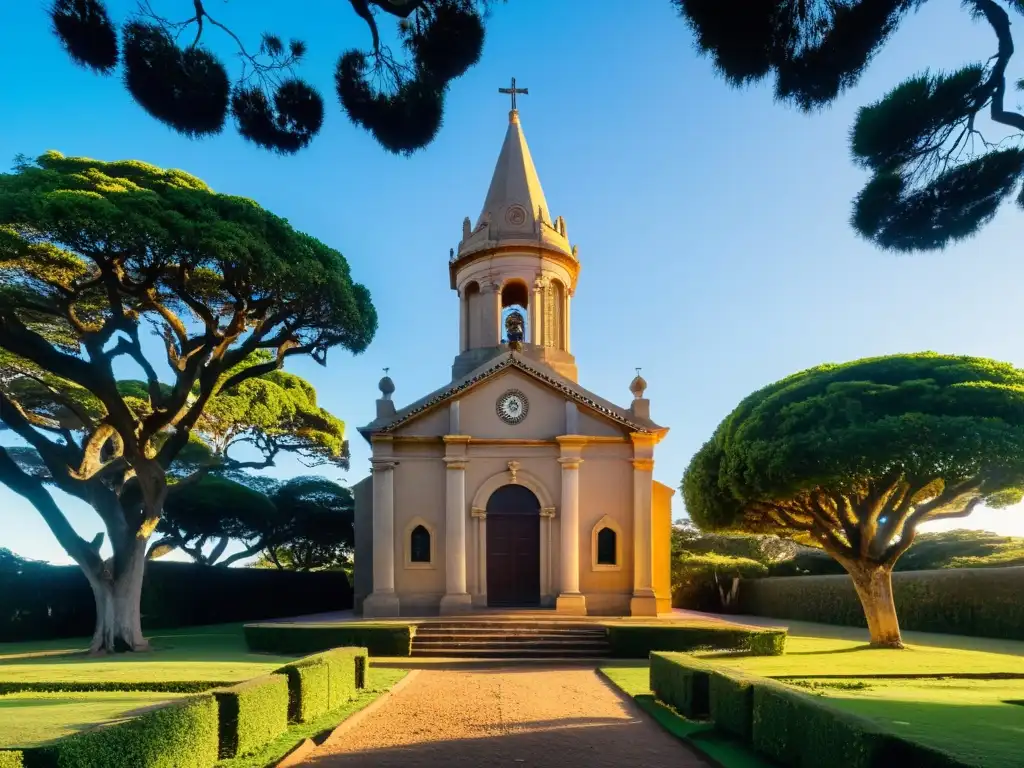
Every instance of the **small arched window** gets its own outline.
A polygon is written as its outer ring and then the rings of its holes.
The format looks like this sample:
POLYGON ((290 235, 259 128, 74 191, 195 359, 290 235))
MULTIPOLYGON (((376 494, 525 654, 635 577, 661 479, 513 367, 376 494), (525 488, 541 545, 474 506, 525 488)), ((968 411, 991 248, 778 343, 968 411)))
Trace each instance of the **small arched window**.
POLYGON ((597 565, 617 565, 617 535, 615 531, 608 526, 599 530, 597 534, 597 565))
POLYGON ((594 526, 591 531, 591 555, 592 571, 619 571, 624 567, 623 548, 623 531, 621 525, 611 516, 605 514, 594 526))
POLYGON ((411 531, 410 538, 410 561, 413 563, 431 563, 431 535, 427 528, 423 525, 418 525, 411 531))

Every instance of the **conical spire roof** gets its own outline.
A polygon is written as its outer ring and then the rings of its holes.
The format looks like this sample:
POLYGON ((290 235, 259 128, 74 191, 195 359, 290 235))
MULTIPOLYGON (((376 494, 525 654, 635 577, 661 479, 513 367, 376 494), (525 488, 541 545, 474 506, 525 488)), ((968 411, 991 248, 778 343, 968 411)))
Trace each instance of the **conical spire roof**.
POLYGON ((459 256, 484 249, 517 244, 536 246, 543 245, 571 256, 572 249, 565 235, 564 220, 552 218, 519 118, 518 111, 512 110, 509 114, 509 123, 483 207, 475 225, 470 229, 467 219, 458 252, 459 256))

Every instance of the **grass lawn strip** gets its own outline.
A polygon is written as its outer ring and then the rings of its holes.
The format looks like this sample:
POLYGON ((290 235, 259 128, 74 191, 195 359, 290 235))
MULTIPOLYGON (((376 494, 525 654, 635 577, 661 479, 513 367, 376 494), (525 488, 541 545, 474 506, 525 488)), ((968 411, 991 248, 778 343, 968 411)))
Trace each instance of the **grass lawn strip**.
POLYGON ((987 681, 943 679, 895 680, 867 679, 802 681, 794 687, 823 696, 833 705, 875 721, 885 728, 906 738, 948 753, 965 762, 992 768, 1018 768, 1022 765, 1021 746, 1024 741, 1024 708, 1007 702, 1024 698, 1024 680, 1001 680, 987 681))
POLYGON ((699 658, 764 677, 858 677, 871 675, 886 676, 895 675, 940 676, 967 673, 976 675, 993 674, 1018 674, 1024 677, 1024 655, 1020 654, 1022 643, 1006 642, 1007 653, 911 645, 906 650, 869 649, 864 642, 840 638, 789 636, 785 654, 778 656, 751 656, 720 652, 696 653, 699 658))
POLYGON ((711 724, 687 720, 655 699, 649 687, 649 667, 645 664, 641 666, 634 665, 601 667, 600 672, 616 686, 634 699, 640 708, 676 737, 684 741, 723 768, 772 768, 770 764, 745 745, 731 739, 715 730, 711 724))
POLYGON ((354 698, 340 708, 326 714, 312 722, 291 726, 286 732, 255 754, 217 762, 217 768, 265 768, 277 763, 306 739, 324 738, 346 719, 363 709, 389 690, 408 674, 407 670, 382 669, 371 666, 367 671, 367 686, 354 698))
POLYGON ((97 658, 88 656, 84 651, 89 641, 66 640, 27 644, 0 644, 0 682, 46 682, 73 681, 77 683, 126 683, 208 681, 215 683, 243 681, 272 671, 294 657, 252 653, 246 647, 241 623, 208 627, 196 627, 152 632, 147 635, 153 647, 153 653, 128 654, 97 658))
POLYGON ((99 725, 117 722, 131 717, 153 707, 168 703, 180 696, 166 693, 147 693, 104 692, 100 693, 19 693, 0 697, 0 748, 16 748, 36 746, 99 725))

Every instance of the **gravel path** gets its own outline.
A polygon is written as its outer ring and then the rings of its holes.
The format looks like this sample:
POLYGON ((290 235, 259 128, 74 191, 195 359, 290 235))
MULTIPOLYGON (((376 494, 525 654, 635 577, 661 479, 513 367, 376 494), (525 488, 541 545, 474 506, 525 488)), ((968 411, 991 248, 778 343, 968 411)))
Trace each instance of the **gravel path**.
POLYGON ((607 768, 625 766, 640 768, 707 768, 708 764, 638 710, 633 702, 604 681, 593 668, 506 668, 475 671, 425 670, 358 722, 334 734, 302 764, 319 768, 391 768, 424 768, 428 766, 524 766, 562 768, 607 768))

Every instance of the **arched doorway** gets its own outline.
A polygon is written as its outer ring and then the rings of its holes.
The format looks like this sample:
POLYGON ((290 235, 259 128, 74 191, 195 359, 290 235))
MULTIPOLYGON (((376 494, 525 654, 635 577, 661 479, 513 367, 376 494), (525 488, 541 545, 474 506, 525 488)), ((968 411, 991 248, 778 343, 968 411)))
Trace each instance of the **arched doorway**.
POLYGON ((540 606, 540 503, 532 491, 522 485, 510 484, 498 488, 488 499, 486 509, 487 520, 486 533, 487 597, 489 607, 517 607, 540 606))

